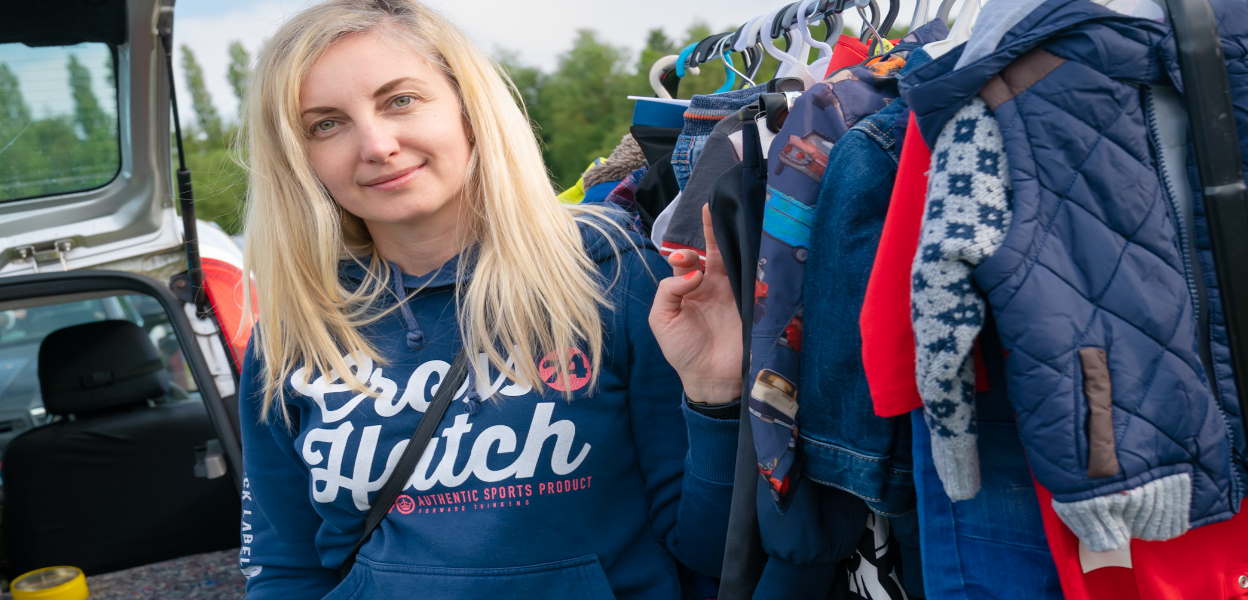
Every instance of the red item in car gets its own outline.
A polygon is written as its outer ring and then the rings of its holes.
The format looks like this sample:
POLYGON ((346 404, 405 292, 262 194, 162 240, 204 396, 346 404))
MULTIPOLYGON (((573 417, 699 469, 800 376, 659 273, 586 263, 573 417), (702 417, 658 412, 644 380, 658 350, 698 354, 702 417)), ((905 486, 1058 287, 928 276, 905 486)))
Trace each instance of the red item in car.
MULTIPOLYGON (((201 259, 205 289, 223 334, 228 343, 235 366, 241 370, 242 361, 255 318, 244 318, 243 293, 243 273, 238 267, 222 260, 206 257, 201 259)), ((253 286, 252 293, 254 298, 256 293, 253 286)))

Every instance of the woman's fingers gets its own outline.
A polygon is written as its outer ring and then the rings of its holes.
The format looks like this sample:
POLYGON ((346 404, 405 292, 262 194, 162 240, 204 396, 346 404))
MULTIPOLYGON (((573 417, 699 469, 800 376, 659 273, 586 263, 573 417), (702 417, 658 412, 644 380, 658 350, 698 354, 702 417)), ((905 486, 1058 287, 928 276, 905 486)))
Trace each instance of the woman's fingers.
POLYGON ((702 206, 702 224, 706 248, 706 270, 711 273, 726 273, 723 262, 722 256, 715 237, 708 203, 702 206))
POLYGON ((700 258, 693 250, 677 250, 669 255, 667 260, 672 268, 675 276, 683 276, 692 271, 701 270, 700 258))
POLYGON ((701 285, 703 274, 700 270, 688 270, 684 275, 668 277, 659 282, 650 315, 650 322, 652 329, 666 324, 674 319, 680 314, 682 299, 701 285))

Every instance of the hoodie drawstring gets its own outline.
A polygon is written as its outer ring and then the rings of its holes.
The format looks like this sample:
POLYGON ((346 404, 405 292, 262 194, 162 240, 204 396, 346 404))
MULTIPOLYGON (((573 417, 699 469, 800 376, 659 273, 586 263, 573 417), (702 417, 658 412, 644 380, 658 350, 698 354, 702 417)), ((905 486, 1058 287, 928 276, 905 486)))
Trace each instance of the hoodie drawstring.
POLYGON ((406 326, 406 344, 409 349, 418 350, 423 347, 424 339, 423 333, 408 304, 406 287, 404 286, 402 270, 395 264, 391 263, 391 269, 392 287, 399 303, 400 311, 406 326))
MULTIPOLYGON (((407 292, 402 271, 397 265, 390 263, 392 283, 392 289, 398 300, 400 312, 405 322, 406 330, 406 344, 409 349, 416 350, 423 348, 424 342, 424 335, 407 301, 407 292)), ((470 366, 467 375, 467 390, 464 399, 467 405, 469 415, 475 415, 480 409, 484 402, 477 389, 476 372, 475 366, 470 366)))
POLYGON ((475 365, 470 365, 468 370, 467 379, 467 391, 465 397, 465 401, 467 404, 467 411, 470 416, 476 415, 479 411, 483 403, 483 399, 480 396, 477 390, 476 372, 475 365))

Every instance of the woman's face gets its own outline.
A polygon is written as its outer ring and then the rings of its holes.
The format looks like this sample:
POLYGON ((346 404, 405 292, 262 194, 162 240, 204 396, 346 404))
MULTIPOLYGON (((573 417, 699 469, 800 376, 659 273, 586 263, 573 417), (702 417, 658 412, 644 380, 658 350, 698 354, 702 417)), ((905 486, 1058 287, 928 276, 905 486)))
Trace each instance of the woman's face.
POLYGON ((312 168, 343 210, 363 219, 374 238, 414 227, 427 232, 454 230, 458 216, 456 205, 464 187, 471 150, 458 98, 448 79, 409 46, 376 31, 348 35, 332 44, 308 71, 300 92, 300 115, 312 168))

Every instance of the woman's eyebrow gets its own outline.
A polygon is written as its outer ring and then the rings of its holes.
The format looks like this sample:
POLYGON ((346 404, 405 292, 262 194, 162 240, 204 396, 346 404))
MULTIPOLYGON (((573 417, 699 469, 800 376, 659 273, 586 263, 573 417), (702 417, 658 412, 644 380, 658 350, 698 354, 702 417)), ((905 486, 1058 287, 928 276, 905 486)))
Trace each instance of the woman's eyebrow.
MULTIPOLYGON (((400 85, 409 82, 418 85, 422 82, 414 77, 401 77, 390 81, 377 88, 373 95, 374 99, 388 93, 396 88, 400 85)), ((309 114, 324 114, 334 112, 338 109, 332 107, 322 106, 307 109, 301 112, 301 116, 305 116, 309 114)))

